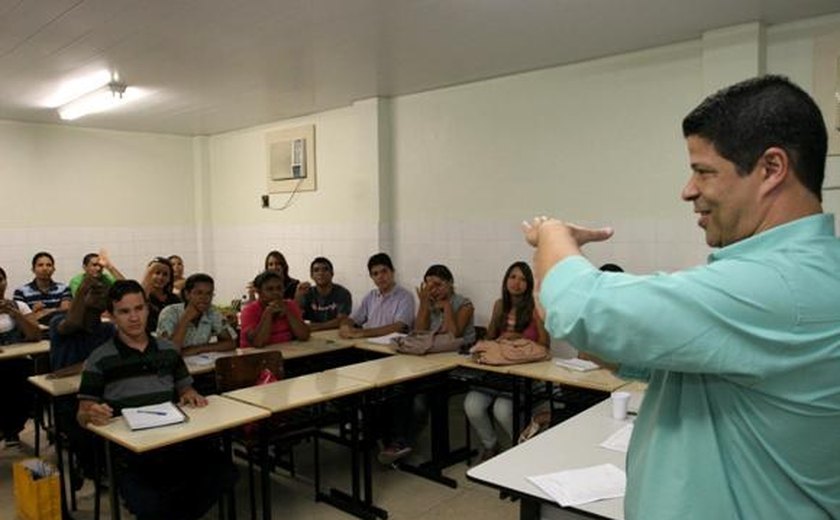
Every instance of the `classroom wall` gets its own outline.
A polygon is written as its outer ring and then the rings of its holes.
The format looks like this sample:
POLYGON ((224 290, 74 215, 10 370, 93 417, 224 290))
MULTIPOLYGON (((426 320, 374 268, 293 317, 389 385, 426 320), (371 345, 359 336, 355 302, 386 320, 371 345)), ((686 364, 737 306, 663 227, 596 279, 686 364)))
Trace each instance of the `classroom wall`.
POLYGON ((192 140, 185 137, 76 128, 67 126, 32 124, 0 121, 0 205, 3 215, 0 221, 3 244, 0 248, 0 263, 9 275, 9 297, 14 288, 31 280, 30 263, 33 253, 40 250, 50 251, 56 258, 56 279, 65 281, 81 270, 81 260, 84 254, 106 247, 110 250, 115 264, 128 276, 141 276, 147 261, 153 256, 178 251, 189 261, 195 261, 195 239, 193 207, 192 140))
MULTIPOLYGON (((7 238, 0 250, 0 264, 10 269, 11 287, 29 278, 28 261, 35 249, 47 248, 59 254, 58 279, 71 277, 83 253, 106 245, 127 275, 140 276, 146 257, 176 251, 184 256, 189 271, 202 269, 216 276, 218 299, 223 302, 240 296, 246 280, 259 272, 266 251, 276 248, 287 254, 293 277, 307 279, 309 261, 316 255, 329 256, 336 265, 336 279, 360 298, 370 287, 365 268, 366 257, 381 249, 393 254, 401 283, 412 288, 430 263, 446 262, 455 273, 458 289, 475 300, 478 323, 486 322, 506 265, 531 253, 520 239, 519 222, 537 214, 549 214, 585 224, 615 226, 615 239, 587 250, 596 263, 613 261, 639 273, 677 269, 703 262, 708 252, 689 206, 678 197, 689 172, 679 122, 704 97, 709 84, 735 81, 760 70, 787 74, 808 90, 812 85, 814 37, 840 29, 840 15, 763 28, 752 25, 719 31, 698 40, 576 64, 394 98, 362 100, 344 108, 219 135, 192 138, 0 122, 0 175, 3 179, 2 206, 8 210, 0 225, 7 238), (259 198, 265 191, 265 133, 306 124, 316 125, 317 191, 298 194, 285 211, 261 209, 259 198), (37 193, 37 206, 28 198, 9 195, 37 193), (75 203, 98 192, 93 203, 75 203)), ((829 179, 840 186, 838 162, 830 161, 829 179)), ((281 207, 289 197, 275 194, 271 206, 281 207)))
MULTIPOLYGON (((336 282, 343 284, 359 299, 369 288, 365 265, 368 257, 379 249, 381 213, 379 205, 381 156, 379 115, 386 100, 365 100, 345 108, 270 125, 214 136, 208 139, 209 166, 207 174, 209 218, 205 257, 208 271, 215 273, 217 280, 217 292, 225 302, 244 293, 245 281, 253 278, 262 268, 266 253, 273 249, 281 250, 287 258, 292 277, 309 279, 309 263, 315 256, 326 255, 334 262, 336 282), (269 210, 261 207, 260 195, 266 193, 266 169, 265 134, 270 131, 294 127, 315 123, 316 191, 298 193, 284 210, 269 210)), ((290 194, 272 194, 270 207, 279 208, 289 202, 290 194)))

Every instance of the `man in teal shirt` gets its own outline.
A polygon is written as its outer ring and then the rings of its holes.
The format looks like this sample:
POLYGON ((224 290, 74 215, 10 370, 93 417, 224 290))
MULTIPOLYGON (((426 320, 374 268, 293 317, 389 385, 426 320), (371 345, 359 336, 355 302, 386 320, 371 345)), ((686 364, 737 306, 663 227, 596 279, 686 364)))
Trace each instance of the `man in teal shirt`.
POLYGON ((692 204, 709 245, 717 248, 705 266, 669 274, 642 276, 599 272, 579 252, 584 243, 610 238, 611 229, 586 229, 542 217, 525 226, 526 239, 536 247, 534 260, 548 331, 586 351, 610 361, 651 369, 650 385, 635 425, 627 460, 626 516, 631 519, 840 518, 840 242, 835 237, 833 217, 822 213, 821 194, 826 152, 826 131, 819 110, 809 95, 782 77, 768 76, 742 82, 709 97, 682 121, 693 171, 681 197, 692 204))

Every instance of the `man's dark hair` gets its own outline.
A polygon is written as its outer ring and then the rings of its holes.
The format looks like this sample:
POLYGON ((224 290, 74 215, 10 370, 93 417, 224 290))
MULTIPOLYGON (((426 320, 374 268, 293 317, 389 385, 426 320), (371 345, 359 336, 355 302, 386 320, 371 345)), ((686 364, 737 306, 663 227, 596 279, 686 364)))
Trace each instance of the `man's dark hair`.
POLYGON ((325 257, 317 257, 313 259, 310 265, 310 272, 313 270, 316 264, 321 264, 327 266, 329 272, 334 273, 333 266, 330 260, 325 257))
POLYGON ((385 253, 380 252, 371 256, 367 262, 367 266, 369 274, 375 266, 384 266, 388 268, 392 271, 394 271, 393 264, 390 257, 385 253))
POLYGON ((752 171, 761 155, 770 147, 778 147, 785 150, 798 180, 820 200, 823 180, 827 147, 827 135, 825 125, 819 109, 811 97, 802 89, 783 76, 767 75, 738 83, 709 96, 684 119, 682 125, 684 137, 698 136, 710 141, 721 156, 735 164, 739 175, 746 176, 752 171))
POLYGON ((117 280, 110 288, 108 292, 108 297, 107 310, 112 313, 114 308, 114 303, 121 301, 127 294, 141 294, 146 301, 146 294, 141 284, 134 280, 117 280))
POLYGON ((428 268, 424 275, 424 279, 430 276, 434 276, 440 279, 450 283, 454 283, 454 278, 451 272, 445 265, 439 264, 435 264, 428 268))
POLYGON ((97 253, 87 253, 83 258, 83 267, 85 267, 95 258, 101 256, 97 253))
POLYGON ((214 279, 210 275, 203 273, 196 273, 187 277, 183 288, 185 292, 191 291, 197 284, 202 283, 207 283, 214 286, 214 279))
POLYGON ((35 254, 32 259, 31 265, 33 269, 34 269, 39 258, 44 257, 45 257, 49 258, 51 262, 55 265, 55 261, 53 256, 48 252, 42 251, 40 251, 35 254))
POLYGON ((255 277, 253 281, 253 285, 257 290, 261 290, 262 286, 268 281, 273 279, 277 279, 284 283, 284 279, 283 274, 275 271, 270 271, 266 270, 255 277))

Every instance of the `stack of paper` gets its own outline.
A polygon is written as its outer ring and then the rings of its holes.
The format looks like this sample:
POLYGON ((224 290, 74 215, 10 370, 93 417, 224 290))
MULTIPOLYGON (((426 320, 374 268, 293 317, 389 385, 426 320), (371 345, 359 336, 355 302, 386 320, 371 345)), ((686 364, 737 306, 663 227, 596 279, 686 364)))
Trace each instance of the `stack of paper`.
POLYGON ((601 447, 615 451, 626 453, 628 450, 633 428, 633 424, 631 423, 625 426, 611 435, 610 437, 600 444, 601 447))
POLYGON ((185 422, 187 417, 174 403, 168 402, 163 403, 133 408, 123 408, 122 414, 131 430, 138 430, 152 428, 185 422))
POLYGON ((564 507, 579 505, 604 499, 623 497, 625 492, 626 482, 626 475, 622 470, 610 463, 596 466, 531 477, 527 478, 535 485, 564 507))
POLYGON ((556 365, 572 370, 584 372, 599 369, 600 366, 590 361, 577 358, 571 358, 565 359, 559 358, 555 358, 554 361, 556 365))

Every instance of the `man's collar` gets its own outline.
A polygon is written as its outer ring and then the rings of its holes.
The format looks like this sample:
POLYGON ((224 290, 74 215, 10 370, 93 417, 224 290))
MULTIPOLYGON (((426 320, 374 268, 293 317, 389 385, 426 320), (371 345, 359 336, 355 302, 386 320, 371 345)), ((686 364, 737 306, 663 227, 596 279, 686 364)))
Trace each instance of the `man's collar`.
POLYGON ((157 350, 157 343, 155 338, 147 333, 147 342, 146 347, 143 351, 133 348, 121 340, 119 331, 117 331, 113 337, 114 343, 118 351, 122 355, 143 352, 153 352, 157 350))

